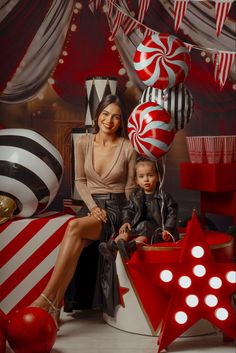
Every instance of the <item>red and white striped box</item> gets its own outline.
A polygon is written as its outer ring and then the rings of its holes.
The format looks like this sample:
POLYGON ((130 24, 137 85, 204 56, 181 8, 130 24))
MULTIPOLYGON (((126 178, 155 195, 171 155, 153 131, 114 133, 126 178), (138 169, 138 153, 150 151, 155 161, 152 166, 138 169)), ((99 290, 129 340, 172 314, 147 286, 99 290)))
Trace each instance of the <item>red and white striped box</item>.
POLYGON ((236 142, 236 136, 232 135, 230 136, 223 136, 223 142, 222 155, 223 163, 233 163, 235 160, 236 142))
POLYGON ((204 146, 204 141, 202 136, 188 136, 187 138, 186 136, 187 148, 188 152, 190 161, 192 163, 205 163, 206 161, 206 156, 204 146))
POLYGON ((69 214, 76 215, 78 211, 79 211, 83 204, 83 201, 81 200, 68 199, 64 199, 63 202, 63 208, 64 212, 69 214))
POLYGON ((69 214, 59 213, 47 213, 34 218, 14 219, 5 223, 0 226, 0 243, 1 255, 0 260, 1 274, 0 279, 1 283, 0 300, 0 308, 7 314, 11 314, 16 310, 29 305, 34 301, 43 290, 49 279, 54 266, 61 241, 68 223, 74 216, 69 214))
POLYGON ((221 162, 222 153, 223 147, 224 137, 222 136, 206 136, 202 139, 204 139, 204 146, 206 154, 207 162, 210 164, 216 164, 221 162))

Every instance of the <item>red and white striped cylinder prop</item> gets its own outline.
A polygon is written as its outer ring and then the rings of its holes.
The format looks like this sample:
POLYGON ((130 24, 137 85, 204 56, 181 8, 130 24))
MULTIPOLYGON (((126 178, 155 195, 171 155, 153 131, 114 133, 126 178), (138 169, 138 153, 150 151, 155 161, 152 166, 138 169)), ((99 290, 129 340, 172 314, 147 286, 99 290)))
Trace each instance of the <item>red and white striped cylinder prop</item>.
POLYGON ((1 274, 0 282, 1 286, 0 298, 1 308, 5 314, 10 314, 19 309, 29 305, 36 299, 43 290, 49 279, 55 263, 61 241, 68 223, 75 216, 58 213, 52 214, 43 214, 34 218, 15 219, 6 222, 0 226, 1 240, 0 244, 1 256, 0 260, 1 274))
POLYGON ((29 217, 35 214, 42 212, 51 204, 55 197, 60 186, 63 174, 63 162, 62 157, 58 150, 45 138, 40 134, 32 130, 26 129, 2 129, 0 132, 0 194, 5 195, 16 201, 17 209, 14 214, 20 217, 29 217))
POLYGON ((128 135, 131 142, 134 148, 139 154, 152 160, 156 160, 169 151, 170 148, 175 135, 174 127, 169 114, 164 108, 157 104, 153 102, 146 102, 148 103, 139 104, 133 111, 128 120, 128 135))
POLYGON ((176 131, 183 129, 189 122, 192 116, 193 110, 193 98, 191 93, 181 82, 180 84, 169 89, 165 91, 165 92, 159 89, 151 87, 148 87, 143 91, 140 102, 143 103, 151 101, 156 103, 163 107, 167 111, 169 112, 174 123, 176 131))
POLYGON ((145 85, 161 89, 163 90, 168 89, 180 83, 184 82, 188 74, 190 67, 190 63, 191 61, 189 51, 182 41, 175 36, 164 33, 154 34, 145 37, 143 41, 137 47, 134 58, 134 67, 139 77, 145 85))
POLYGON ((99 77, 93 77, 87 78, 85 83, 86 91, 86 107, 85 126, 89 127, 93 125, 93 122, 95 115, 96 110, 98 105, 103 98, 107 95, 116 93, 117 85, 117 78, 113 77, 103 77, 97 76, 99 77))

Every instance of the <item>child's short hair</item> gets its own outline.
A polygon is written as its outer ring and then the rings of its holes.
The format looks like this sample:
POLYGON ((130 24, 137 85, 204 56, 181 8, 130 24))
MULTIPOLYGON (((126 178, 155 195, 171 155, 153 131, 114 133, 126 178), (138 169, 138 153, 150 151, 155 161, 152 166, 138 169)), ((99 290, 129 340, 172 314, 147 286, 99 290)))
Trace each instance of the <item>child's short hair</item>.
POLYGON ((159 170, 157 162, 149 159, 143 156, 138 156, 136 160, 135 169, 137 172, 137 167, 139 164, 145 162, 143 163, 147 162, 151 163, 154 167, 157 173, 158 174, 159 174, 159 170))

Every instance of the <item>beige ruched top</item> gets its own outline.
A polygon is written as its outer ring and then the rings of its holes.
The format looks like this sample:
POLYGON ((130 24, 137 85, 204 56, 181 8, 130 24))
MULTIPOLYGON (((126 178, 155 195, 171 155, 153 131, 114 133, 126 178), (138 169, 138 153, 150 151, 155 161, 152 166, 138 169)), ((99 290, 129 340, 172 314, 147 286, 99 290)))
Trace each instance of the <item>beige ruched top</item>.
POLYGON ((108 165, 104 173, 100 175, 94 170, 93 163, 93 148, 94 140, 96 135, 92 134, 80 135, 76 142, 75 159, 75 184, 78 192, 90 211, 96 204, 91 195, 94 194, 119 193, 125 192, 127 199, 135 186, 134 176, 135 178, 135 169, 136 153, 129 140, 121 137, 115 151, 113 159, 110 165, 108 165))

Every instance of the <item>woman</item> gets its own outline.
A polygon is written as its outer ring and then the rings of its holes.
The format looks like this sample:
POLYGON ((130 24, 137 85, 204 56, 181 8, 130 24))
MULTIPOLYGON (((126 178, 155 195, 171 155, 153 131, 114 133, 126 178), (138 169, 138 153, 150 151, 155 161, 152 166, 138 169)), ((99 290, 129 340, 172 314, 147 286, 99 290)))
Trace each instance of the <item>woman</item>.
MULTIPOLYGON (((96 240, 107 241, 111 235, 120 228, 121 210, 135 185, 134 177, 136 154, 128 139, 124 139, 125 133, 124 117, 121 103, 118 97, 114 95, 108 95, 100 102, 95 115, 95 135, 84 135, 79 138, 76 147, 75 183, 79 193, 85 204, 79 212, 78 217, 70 221, 62 241, 52 276, 43 292, 33 304, 49 312, 55 317, 66 290, 72 278, 82 251, 90 242, 96 240)), ((96 306, 106 310, 109 314, 113 314, 114 308, 118 303, 116 299, 110 301, 109 296, 113 295, 111 287, 107 294, 106 282, 107 269, 103 270, 105 264, 100 264, 100 278, 98 282, 101 288, 96 301, 96 306)), ((114 269, 107 272, 114 274, 114 269)))

